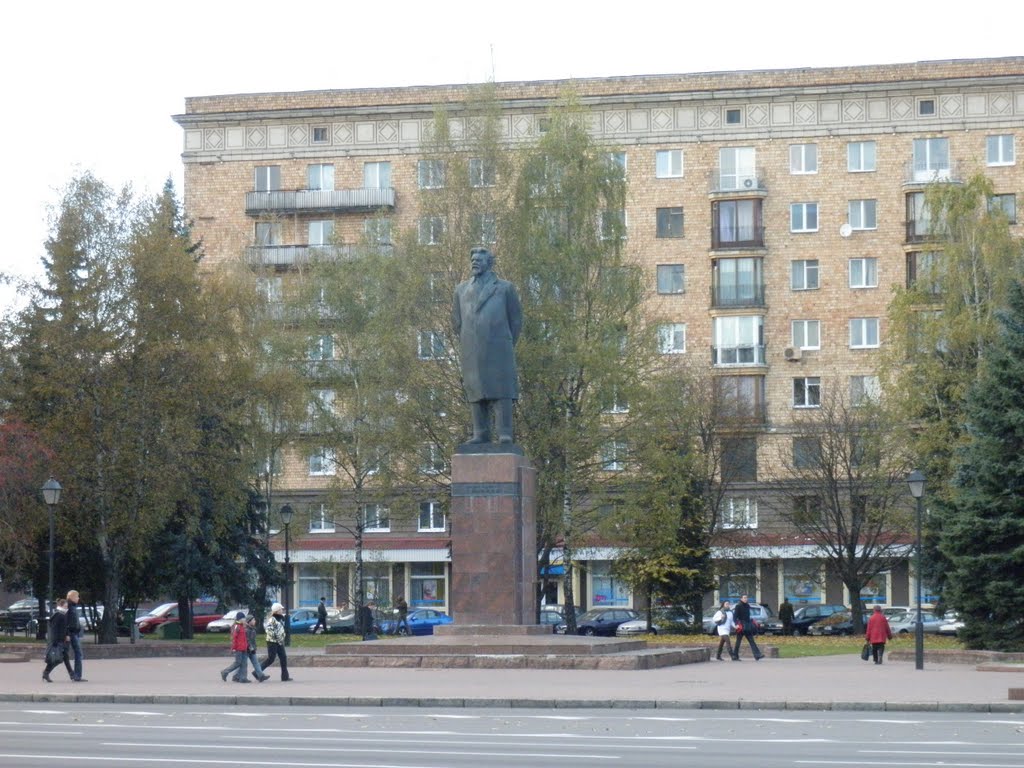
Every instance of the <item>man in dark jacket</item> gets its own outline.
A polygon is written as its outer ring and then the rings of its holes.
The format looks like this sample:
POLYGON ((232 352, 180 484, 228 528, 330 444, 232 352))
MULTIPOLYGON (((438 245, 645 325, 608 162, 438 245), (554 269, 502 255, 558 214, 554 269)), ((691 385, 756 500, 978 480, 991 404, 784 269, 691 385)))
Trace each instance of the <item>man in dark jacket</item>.
POLYGON ((751 613, 747 595, 742 595, 734 610, 734 620, 737 625, 737 639, 734 660, 740 660, 741 641, 745 637, 749 644, 755 660, 760 660, 763 656, 753 637, 756 632, 756 627, 751 617, 751 613), (738 629, 742 624, 742 630, 738 629))
POLYGON ((470 444, 491 443, 490 426, 492 408, 497 411, 499 443, 508 444, 513 442, 512 407, 519 394, 514 350, 522 325, 521 305, 514 286, 509 282, 498 278, 492 270, 494 256, 487 248, 474 248, 471 252, 471 279, 459 284, 455 291, 452 309, 452 324, 458 336, 463 383, 467 400, 471 404, 473 433, 470 444))
POLYGON ((70 643, 74 656, 74 674, 72 678, 74 682, 87 682, 82 676, 83 668, 83 656, 81 642, 81 625, 77 609, 80 598, 78 590, 70 590, 67 594, 68 611, 67 616, 67 633, 70 639, 70 643))
POLYGON ((317 609, 317 621, 312 631, 314 635, 320 630, 321 626, 325 634, 327 631, 327 625, 326 621, 327 617, 327 611, 325 603, 326 598, 321 596, 317 609))
POLYGON ((74 675, 68 655, 68 644, 70 640, 68 633, 67 601, 62 598, 57 600, 56 609, 50 618, 49 625, 49 642, 47 652, 47 661, 42 677, 47 683, 52 681, 48 674, 62 661, 70 678, 74 681, 74 675), (55 661, 51 661, 51 649, 57 649, 60 657, 55 661))
POLYGON ((783 631, 783 635, 789 636, 793 634, 792 623, 794 615, 794 610, 793 605, 789 602, 788 598, 784 598, 783 602, 779 608, 779 618, 782 624, 783 631))

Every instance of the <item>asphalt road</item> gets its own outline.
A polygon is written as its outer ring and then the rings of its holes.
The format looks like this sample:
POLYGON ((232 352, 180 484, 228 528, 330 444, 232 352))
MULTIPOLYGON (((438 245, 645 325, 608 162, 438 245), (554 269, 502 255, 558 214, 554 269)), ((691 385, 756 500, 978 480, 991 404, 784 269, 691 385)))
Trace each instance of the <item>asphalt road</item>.
POLYGON ((282 768, 509 768, 560 766, 679 766, 746 765, 768 768, 787 766, 884 766, 888 768, 1024 768, 1024 716, 995 714, 822 712, 804 713, 715 712, 657 713, 647 710, 579 710, 355 708, 145 706, 8 704, 0 707, 0 766, 72 765, 133 766, 276 766, 282 768))

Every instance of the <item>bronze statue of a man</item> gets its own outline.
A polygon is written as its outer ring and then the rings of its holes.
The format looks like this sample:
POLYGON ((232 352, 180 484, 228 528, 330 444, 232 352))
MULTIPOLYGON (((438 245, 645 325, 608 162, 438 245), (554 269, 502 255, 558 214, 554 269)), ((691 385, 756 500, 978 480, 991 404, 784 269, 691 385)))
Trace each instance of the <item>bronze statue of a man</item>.
POLYGON ((522 312, 519 298, 513 285, 492 273, 494 256, 487 248, 472 248, 470 255, 472 277, 456 287, 452 309, 452 322, 459 339, 463 383, 467 399, 472 406, 473 436, 469 443, 491 443, 490 426, 492 409, 496 412, 498 443, 507 444, 513 443, 513 403, 519 398, 514 348, 522 327, 522 312))

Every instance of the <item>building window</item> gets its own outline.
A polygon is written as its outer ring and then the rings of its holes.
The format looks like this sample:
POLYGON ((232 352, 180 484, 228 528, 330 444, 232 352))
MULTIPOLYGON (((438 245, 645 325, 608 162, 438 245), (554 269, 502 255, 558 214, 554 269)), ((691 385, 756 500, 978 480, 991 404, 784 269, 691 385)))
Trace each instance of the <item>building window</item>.
POLYGON ((333 164, 312 164, 307 167, 307 190, 321 190, 330 191, 334 189, 334 173, 335 169, 333 164))
POLYGON ((489 213, 475 214, 471 216, 471 236, 475 244, 484 245, 491 245, 495 243, 497 238, 497 228, 496 215, 489 213))
POLYGON ((332 244, 334 222, 331 220, 314 220, 308 222, 307 231, 308 236, 307 240, 308 246, 324 246, 332 244))
POLYGON ((1007 194, 995 194, 990 197, 988 203, 990 212, 999 212, 1006 216, 1009 224, 1016 224, 1016 196, 1012 193, 1007 194))
POLYGON ((817 437, 794 437, 792 445, 792 458, 794 468, 800 470, 807 470, 817 468, 821 463, 821 440, 817 437))
POLYGON ((539 117, 537 125, 539 133, 543 134, 547 133, 550 129, 551 125, 551 118, 545 117, 539 117))
POLYGON ((445 459, 445 454, 441 445, 431 442, 421 444, 420 449, 420 457, 419 468, 421 473, 429 475, 435 475, 443 473, 447 467, 445 459))
POLYGON ((802 144, 790 145, 790 174, 816 174, 818 170, 817 157, 817 145, 812 143, 810 144, 802 144))
POLYGON ((371 601, 381 604, 389 603, 391 594, 390 585, 391 576, 390 571, 391 567, 389 563, 364 563, 362 583, 363 596, 365 601, 371 601))
POLYGON ((627 166, 627 156, 625 151, 613 151, 606 153, 605 157, 608 168, 608 180, 621 180, 625 178, 627 166))
POLYGON ((656 238, 682 238, 684 233, 683 226, 684 222, 683 207, 666 207, 656 209, 656 238))
POLYGON ((909 252, 906 257, 907 275, 906 286, 908 290, 915 290, 938 297, 941 293, 941 252, 921 251, 923 252, 909 252))
POLYGON ((602 412, 612 414, 629 413, 629 402, 618 385, 612 385, 601 394, 602 412))
POLYGON ((791 232, 798 233, 814 232, 818 231, 818 203, 795 203, 791 205, 791 232))
POLYGON ((414 607, 431 606, 443 607, 446 602, 446 564, 442 562, 429 562, 427 563, 412 563, 410 567, 410 589, 409 604, 414 607))
POLYGON ((496 181, 496 170, 494 162, 490 160, 482 158, 469 158, 468 169, 470 185, 475 188, 490 187, 495 185, 496 181))
POLYGON ((850 200, 849 202, 848 221, 853 230, 873 230, 877 228, 876 215, 876 200, 872 199, 850 200))
POLYGON ((603 471, 615 472, 624 471, 627 453, 627 446, 624 441, 613 439, 603 444, 600 454, 601 467, 603 471))
POLYGON ((335 532, 335 524, 333 519, 333 515, 325 504, 311 505, 310 510, 309 533, 330 533, 335 532))
POLYGON ((685 266, 682 264, 659 264, 656 268, 657 290, 659 294, 681 294, 685 292, 685 266))
POLYGON ((418 185, 420 189, 432 189, 443 188, 445 183, 445 178, 443 161, 436 159, 429 159, 427 160, 419 160, 417 165, 418 185))
POLYGON ((924 241, 934 237, 937 233, 939 228, 937 222, 933 222, 926 196, 924 192, 914 192, 906 194, 906 209, 907 213, 906 228, 906 240, 911 243, 924 241))
POLYGON ((683 153, 681 149, 673 150, 660 150, 656 151, 656 178, 678 178, 683 176, 683 153))
POLYGON ((256 245, 261 246, 271 246, 280 245, 282 240, 281 234, 282 230, 280 222, 257 222, 255 225, 255 235, 256 245))
POLYGON ((727 125, 738 125, 742 123, 742 111, 738 108, 731 108, 725 110, 725 121, 727 125))
POLYGON ((327 126, 314 126, 311 131, 311 142, 314 144, 325 144, 329 142, 329 132, 327 126))
POLYGON ((307 360, 318 361, 323 361, 332 360, 334 356, 334 348, 333 337, 329 334, 312 337, 307 353, 307 360))
MULTIPOLYGON (((628 606, 630 599, 630 587, 628 583, 615 573, 609 561, 592 561, 589 565, 591 581, 591 591, 593 598, 593 605, 602 607, 617 606, 628 606)), ((621 621, 619 614, 624 618, 629 615, 624 612, 612 611, 609 620, 614 621, 621 621)))
POLYGON ((854 318, 849 321, 849 326, 850 348, 854 349, 861 348, 875 348, 879 346, 879 318, 854 318))
POLYGON ((363 520, 363 528, 364 532, 386 532, 390 531, 389 509, 386 506, 376 503, 364 505, 362 510, 363 520))
POLYGON ((765 376, 721 376, 714 378, 714 398, 716 418, 725 423, 763 423, 765 416, 765 376))
POLYGON ((712 206, 713 231, 712 248, 720 248, 764 247, 764 236, 762 222, 762 200, 757 199, 715 201, 712 206))
POLYGON ((721 442, 721 464, 722 482, 726 483, 741 482, 757 482, 757 438, 752 436, 736 437, 723 438, 721 442))
POLYGON ((321 447, 309 455, 308 462, 308 472, 309 476, 333 476, 336 472, 336 458, 334 449, 325 447, 321 447))
POLYGON ((819 261, 816 259, 812 260, 795 260, 791 262, 791 290, 811 290, 819 288, 819 261))
POLYGON ((606 210, 601 212, 600 217, 600 236, 602 240, 611 240, 615 239, 624 240, 627 236, 627 229, 626 212, 623 210, 606 210))
POLYGON ((1014 135, 993 135, 986 138, 987 160, 987 165, 992 166, 1012 165, 1015 163, 1014 140, 1014 135))
POLYGON ((364 172, 363 187, 365 188, 382 189, 391 187, 391 163, 388 161, 377 161, 373 162, 365 162, 363 168, 364 172))
POLYGON ((872 172, 876 170, 876 141, 862 141, 848 143, 848 172, 872 172))
POLYGON ((713 260, 712 289, 712 307, 764 306, 763 258, 755 257, 750 258, 722 258, 713 260))
POLYGON ((791 323, 791 342, 793 347, 803 350, 815 350, 820 349, 820 320, 793 320, 791 323))
POLYGON ((437 360, 446 358, 445 342, 443 333, 435 331, 420 331, 418 335, 418 357, 422 360, 437 360))
POLYGON ((878 275, 877 258, 873 257, 865 257, 861 258, 854 258, 849 260, 849 288, 874 288, 878 286, 878 275))
POLYGON ((798 377, 793 379, 793 408, 818 408, 821 404, 821 388, 820 377, 798 377))
POLYGON ((719 188, 724 191, 750 189, 758 188, 755 170, 755 147, 728 147, 720 149, 719 188))
POLYGON ((440 532, 446 530, 446 519, 443 505, 437 501, 426 501, 420 503, 419 508, 418 526, 417 530, 420 532, 440 532))
POLYGON ((280 166, 255 166, 254 187, 255 191, 260 192, 275 191, 280 190, 280 166))
POLYGON ((391 237, 392 233, 392 221, 390 217, 377 217, 364 220, 364 234, 367 242, 372 245, 391 245, 392 241, 391 237))
POLYGON ((269 303, 280 303, 283 298, 283 279, 279 276, 261 277, 257 279, 257 288, 261 296, 269 303))
POLYGON ((712 363, 717 366, 736 365, 751 365, 764 364, 763 316, 727 316, 714 318, 713 324, 714 344, 712 352, 712 363))
POLYGON ((873 403, 878 402, 881 393, 879 376, 873 375, 854 375, 850 377, 850 402, 852 406, 861 406, 873 403))
POLYGON ((686 323, 670 323, 660 325, 658 330, 659 348, 660 354, 681 354, 686 352, 686 323))
POLYGON ((321 431, 329 424, 335 412, 336 392, 332 389, 316 389, 311 392, 311 397, 307 404, 307 418, 304 427, 307 432, 321 431))
POLYGON ((918 116, 935 116, 935 99, 918 99, 918 116))
POLYGON ((419 219, 418 226, 418 241, 420 245, 436 245, 442 242, 445 230, 445 221, 443 216, 426 216, 419 219))
POLYGON ((720 523, 722 529, 754 529, 758 528, 757 500, 749 498, 729 497, 723 501, 721 510, 720 523))
POLYGON ((949 151, 949 142, 947 138, 913 139, 912 181, 917 182, 929 182, 947 180, 951 177, 951 169, 949 151))

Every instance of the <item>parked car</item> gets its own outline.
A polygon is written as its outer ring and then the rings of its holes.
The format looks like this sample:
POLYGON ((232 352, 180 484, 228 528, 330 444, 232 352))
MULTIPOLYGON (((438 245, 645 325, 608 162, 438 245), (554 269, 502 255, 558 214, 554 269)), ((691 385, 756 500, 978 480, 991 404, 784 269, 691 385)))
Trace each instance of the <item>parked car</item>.
POLYGON ((212 621, 206 626, 206 632, 211 633, 225 633, 230 631, 232 625, 234 624, 236 615, 240 611, 247 613, 249 612, 243 608, 235 608, 226 612, 223 616, 212 621))
POLYGON ((408 628, 398 626, 398 621, 397 617, 385 619, 380 622, 380 629, 382 633, 387 634, 395 633, 397 627, 397 635, 433 635, 435 626, 453 623, 453 619, 442 611, 424 608, 409 611, 407 618, 408 628))
MULTIPOLYGON (((841 636, 853 634, 853 620, 852 611, 848 610, 838 611, 817 621, 809 626, 807 634, 821 636, 841 636)), ((867 621, 868 616, 864 615, 863 622, 867 621)))
MULTIPOLYGON (((140 633, 147 634, 154 632, 157 627, 170 622, 179 621, 178 604, 174 602, 161 604, 143 616, 136 618, 135 623, 140 633)), ((221 617, 222 613, 216 602, 208 601, 195 601, 192 607, 193 618, 192 616, 193 632, 205 632, 208 625, 221 617)))
POLYGON ((38 619, 38 600, 34 598, 26 598, 13 603, 6 608, 0 611, 0 627, 13 630, 21 630, 38 619))
MULTIPOLYGON (((593 608, 577 618, 577 634, 588 636, 614 636, 619 625, 625 622, 638 619, 639 615, 636 611, 629 609, 606 607, 608 608, 593 608)), ((555 634, 566 634, 567 628, 565 622, 555 626, 555 634)))
MULTIPOLYGON (((893 634, 913 634, 916 630, 917 610, 909 610, 895 616, 888 617, 890 628, 893 634)), ((922 625, 924 633, 937 634, 940 626, 944 623, 944 620, 932 613, 921 611, 922 625)))
MULTIPOLYGON (((318 622, 318 607, 294 609, 290 615, 290 634, 301 634, 312 633, 318 622)), ((355 614, 352 610, 343 611, 336 607, 328 607, 326 620, 327 628, 326 633, 354 632, 355 614)), ((323 634, 323 629, 318 631, 323 634)))
POLYGON ((848 610, 846 606, 839 604, 814 604, 803 606, 795 611, 792 624, 794 634, 807 635, 811 626, 817 622, 836 613, 848 610))
MULTIPOLYGON (((765 631, 765 626, 769 625, 774 618, 774 614, 772 610, 769 606, 757 603, 749 602, 751 617, 759 631, 765 631)), ((703 615, 702 628, 705 634, 713 635, 717 634, 717 626, 714 622, 713 617, 718 610, 717 605, 705 610, 703 615)), ((779 634, 781 634, 781 624, 779 624, 779 634)))
MULTIPOLYGON (((540 611, 539 622, 541 625, 550 626, 553 633, 557 625, 565 622, 565 606, 559 605, 546 605, 541 607, 540 611)), ((584 612, 580 607, 575 607, 574 610, 577 620, 584 612)))
POLYGON ((940 635, 945 635, 956 636, 964 626, 964 622, 958 616, 955 612, 947 612, 936 631, 940 635))
POLYGON ((684 632, 692 625, 692 614, 682 608, 666 607, 660 607, 653 610, 651 627, 648 631, 646 612, 641 612, 640 618, 622 623, 616 629, 615 636, 633 636, 647 633, 656 635, 665 632, 684 632))

